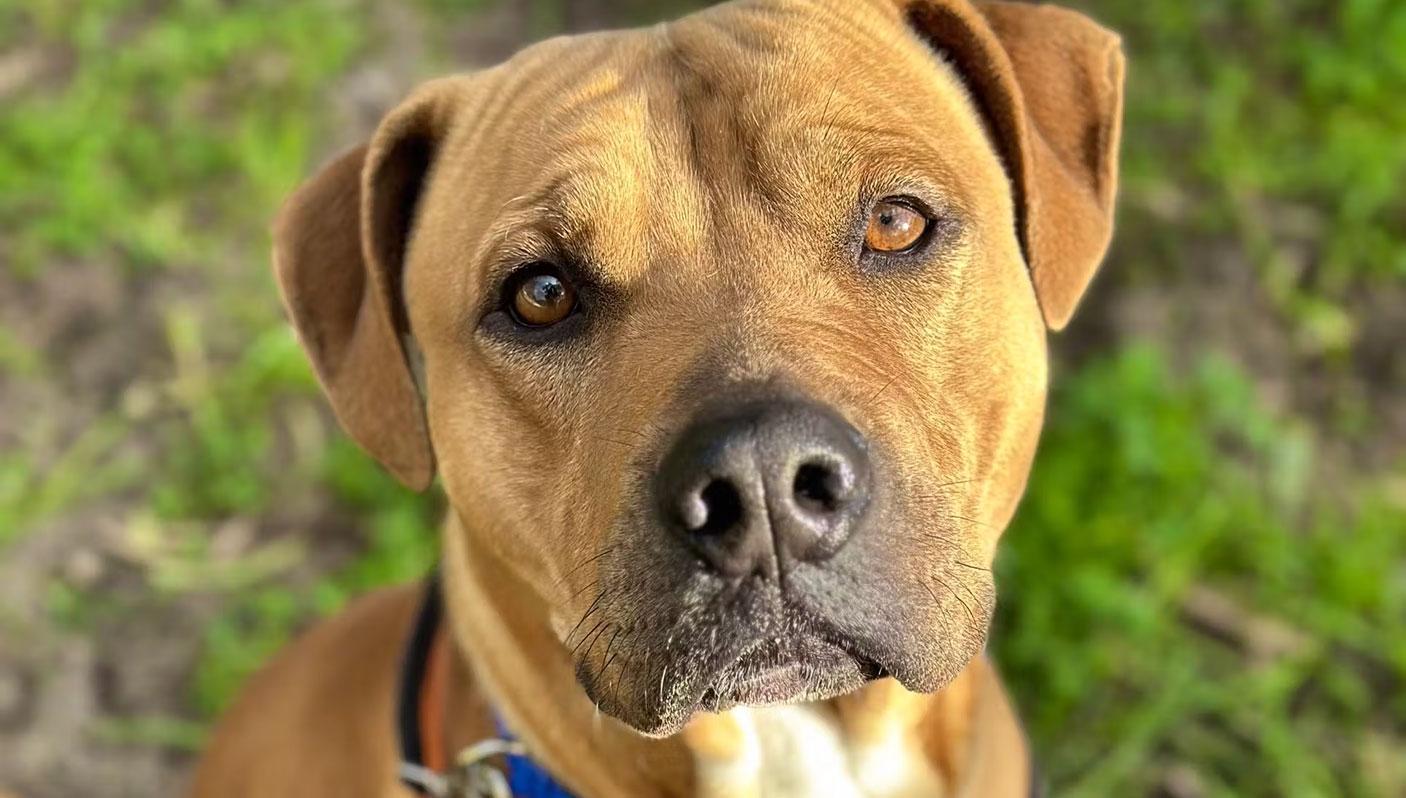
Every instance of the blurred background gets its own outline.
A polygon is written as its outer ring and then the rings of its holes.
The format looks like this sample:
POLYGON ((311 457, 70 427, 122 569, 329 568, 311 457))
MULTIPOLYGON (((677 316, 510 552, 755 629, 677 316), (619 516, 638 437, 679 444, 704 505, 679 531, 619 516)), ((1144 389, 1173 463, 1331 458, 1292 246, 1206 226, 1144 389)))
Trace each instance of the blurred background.
MULTIPOLYGON (((1000 609, 993 644, 1057 796, 1406 796, 1406 315, 1406 4, 1395 0, 1074 0, 1076 6, 1124 33, 1130 61, 1121 207, 1116 245, 1074 325, 1051 342, 1057 359, 1048 425, 1026 500, 999 556, 1000 609)), ((418 79, 498 61, 525 42, 558 32, 657 20, 687 9, 679 0, 0 0, 0 797, 175 795, 211 722, 244 677, 300 628, 362 590, 419 577, 433 560, 441 498, 404 492, 338 433, 281 313, 269 270, 267 224, 282 198, 325 158, 357 142, 418 79)))

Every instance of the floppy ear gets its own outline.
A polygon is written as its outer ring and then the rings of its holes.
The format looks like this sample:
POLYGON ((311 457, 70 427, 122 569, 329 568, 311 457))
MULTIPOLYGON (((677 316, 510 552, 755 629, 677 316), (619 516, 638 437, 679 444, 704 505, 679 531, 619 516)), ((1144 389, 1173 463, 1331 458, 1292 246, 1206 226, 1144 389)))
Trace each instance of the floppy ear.
POLYGON ((988 123, 1014 186, 1018 232, 1047 327, 1058 330, 1066 324, 1107 249, 1112 230, 1121 125, 1124 63, 1119 37, 1078 13, 1050 6, 1011 2, 972 3, 965 0, 899 0, 910 24, 935 48, 951 57, 970 87, 988 123))
POLYGON ((448 109, 454 90, 449 81, 437 81, 422 88, 383 120, 370 143, 341 155, 301 186, 285 204, 274 223, 274 268, 287 310, 341 425, 354 440, 407 486, 420 491, 432 484, 435 468, 424 409, 401 337, 409 333, 400 294, 403 255, 413 224, 417 199, 448 120, 448 109))

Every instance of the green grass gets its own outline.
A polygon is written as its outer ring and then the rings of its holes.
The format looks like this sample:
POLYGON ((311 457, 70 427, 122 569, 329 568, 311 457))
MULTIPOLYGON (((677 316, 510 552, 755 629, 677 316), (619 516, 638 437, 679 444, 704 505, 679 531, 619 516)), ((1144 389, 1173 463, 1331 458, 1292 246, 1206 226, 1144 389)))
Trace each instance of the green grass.
POLYGON ((1399 144, 1406 125, 1406 106, 1394 99, 1406 92, 1406 4, 1389 0, 1237 0, 1217 3, 1111 0, 1075 0, 1076 4, 1123 33, 1130 59, 1123 181, 1123 252, 1137 252, 1138 269, 1150 275, 1173 274, 1195 266, 1184 233, 1212 234, 1243 253, 1255 266, 1263 289, 1297 328, 1304 353, 1345 356, 1358 330, 1349 303, 1355 292, 1406 277, 1406 149, 1399 144))
POLYGON ((336 3, 288 3, 266 0, 230 5, 209 0, 179 0, 163 4, 156 15, 150 5, 129 0, 75 2, 24 0, 15 38, 71 57, 78 66, 60 92, 31 92, 0 107, 0 224, 19 233, 11 243, 11 268, 31 272, 56 256, 107 256, 131 267, 168 267, 200 260, 219 245, 225 227, 201 223, 211 217, 238 224, 262 217, 306 165, 320 121, 303 112, 311 98, 345 66, 363 32, 336 3))
MULTIPOLYGON (((143 272, 193 272, 206 288, 189 306, 165 309, 176 369, 206 369, 199 374, 183 373, 175 386, 140 384, 163 413, 173 408, 188 415, 161 432, 172 454, 159 475, 110 458, 135 420, 119 406, 70 441, 60 463, 32 468, 23 451, 0 453, 0 542, 64 508, 149 485, 157 511, 169 514, 254 507, 259 497, 239 466, 255 462, 272 397, 298 379, 309 398, 314 392, 278 314, 267 275, 265 225, 279 199, 301 178, 325 133, 325 121, 306 112, 343 71, 366 33, 339 3, 285 3, 269 0, 231 5, 203 0, 176 0, 156 6, 131 0, 88 2, 24 0, 0 16, 0 47, 37 47, 56 66, 39 77, 39 86, 0 103, 0 229, 5 230, 6 266, 19 280, 76 259, 96 260, 133 277, 143 272), (256 359, 283 340, 284 372, 270 377, 256 359), (201 336, 219 336, 220 352, 201 352, 201 336), (236 395, 207 389, 216 378, 236 395), (195 495, 176 500, 190 486, 195 495)), ((0 372, 8 379, 39 379, 47 367, 41 353, 25 352, 12 332, 0 331, 0 372)), ((51 441, 29 440, 29 450, 51 441)))
POLYGON ((1326 486, 1306 425, 1267 411, 1242 373, 1213 358, 1188 375, 1176 375, 1157 349, 1136 347, 1092 364, 1061 382, 1052 400, 1051 419, 1025 502, 1003 544, 999 573, 1002 607, 995 637, 997 652, 1055 780, 1070 795, 1147 794, 1162 776, 1159 766, 1190 762, 1203 774, 1209 795, 1391 795, 1358 761, 1370 734, 1381 729, 1400 734, 1406 713, 1406 584, 1406 508, 1389 503, 1385 486, 1349 483, 1326 486), (1289 629, 1283 652, 1247 652, 1212 637, 1182 619, 1188 593, 1208 588, 1227 595, 1247 616, 1271 620, 1289 629))
MULTIPOLYGON (((21 281, 74 261, 103 263, 129 280, 188 280, 191 288, 159 307, 160 351, 96 423, 63 438, 59 458, 36 465, 55 424, 28 424, 21 445, 0 451, 0 551, 44 523, 98 503, 116 504, 129 542, 141 557, 149 597, 129 603, 56 579, 46 597, 53 628, 80 635, 155 601, 217 603, 190 681, 189 716, 112 718, 94 732, 103 741, 188 751, 245 678, 302 627, 372 587, 417 578, 433 563, 439 499, 408 494, 336 432, 282 314, 268 273, 266 224, 278 202, 318 161, 335 135, 329 101, 340 79, 378 46, 376 19, 367 0, 223 3, 207 0, 24 0, 0 9, 0 50, 37 46, 54 57, 36 85, 0 102, 0 264, 21 281), (231 521, 260 526, 283 518, 232 559, 218 552, 213 532, 231 521), (341 554, 319 551, 330 531, 301 529, 310 513, 335 526, 341 554)), ((1170 766, 1191 765, 1209 796, 1369 796, 1406 794, 1406 503, 1401 472, 1354 467, 1329 440, 1342 431, 1336 418, 1298 416, 1266 400, 1251 373, 1214 354, 1186 365, 1155 345, 1118 341, 1057 373, 1047 432, 1024 505, 1004 541, 999 566, 1002 603, 993 645, 1060 796, 1148 795, 1170 766), (1236 609, 1250 642, 1220 639, 1189 619, 1188 606, 1208 591, 1236 609), (1255 640, 1267 628, 1290 641, 1277 648, 1255 640)), ((1296 358, 1331 375, 1350 361, 1359 330, 1358 296, 1397 288, 1406 276, 1405 131, 1406 5, 1385 0, 1189 3, 1172 0, 1086 0, 1083 5, 1126 34, 1131 59, 1123 208, 1115 278, 1128 284, 1176 285, 1199 278, 1206 251, 1226 248, 1248 269, 1294 337, 1296 358)), ((66 365, 25 346, 19 330, 0 329, 0 379, 52 380, 66 365)), ((484 0, 425 0, 415 5, 435 58, 450 48, 436 37, 484 0)), ((558 5, 537 0, 531 18, 544 26, 564 18, 558 5)), ((1373 433, 1359 413, 1357 443, 1373 433)))
POLYGON ((430 571, 438 552, 436 530, 440 509, 435 502, 405 490, 344 439, 332 444, 323 460, 321 476, 335 497, 354 513, 368 533, 362 553, 337 571, 296 587, 275 584, 248 591, 237 597, 212 623, 205 636, 206 649, 193 680, 193 703, 205 717, 212 718, 229 703, 240 684, 312 618, 332 613, 351 598, 380 586, 417 581, 430 571))
MULTIPOLYGON (((26 91, 0 105, 0 227, 6 231, 6 267, 20 280, 73 259, 100 260, 133 280, 155 273, 190 272, 199 289, 160 309, 166 372, 135 381, 120 404, 68 442, 59 460, 38 468, 24 448, 0 451, 0 546, 64 512, 100 500, 120 500, 132 508, 123 522, 128 542, 139 550, 155 600, 178 602, 189 596, 217 596, 223 606, 206 631, 204 652, 192 678, 192 709, 206 723, 250 672, 313 616, 331 611, 356 592, 421 575, 433 558, 437 500, 408 494, 342 438, 334 438, 313 377, 282 315, 268 272, 266 226, 278 204, 323 154, 329 134, 329 89, 375 41, 370 5, 359 2, 284 3, 267 0, 232 5, 204 0, 71 2, 25 1, 0 13, 0 45, 39 47, 74 67, 57 88, 26 91), (229 562, 212 555, 210 532, 226 518, 258 519, 309 496, 328 496, 358 551, 329 565, 295 538, 263 542, 229 562), (120 455, 128 435, 156 451, 134 463, 120 455)), ((46 597, 53 625, 70 630, 94 629, 112 615, 111 599, 57 580, 46 597)), ((196 738, 185 720, 139 718, 113 720, 98 731, 103 739, 188 748, 196 738)), ((42 379, 49 364, 7 330, 0 330, 0 371, 8 379, 42 379)), ((444 3, 443 12, 470 8, 473 2, 444 3)))

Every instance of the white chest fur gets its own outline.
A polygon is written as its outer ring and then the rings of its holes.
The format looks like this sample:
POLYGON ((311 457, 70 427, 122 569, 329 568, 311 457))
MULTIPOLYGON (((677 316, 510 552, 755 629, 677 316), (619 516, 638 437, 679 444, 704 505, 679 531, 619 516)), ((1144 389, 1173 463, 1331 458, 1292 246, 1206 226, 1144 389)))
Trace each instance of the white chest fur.
POLYGON ((919 750, 917 740, 899 733, 857 744, 846 739, 835 712, 822 704, 802 704, 760 708, 741 708, 706 719, 709 734, 727 743, 705 747, 708 753, 698 756, 698 795, 702 798, 940 798, 947 792, 940 774, 919 750))

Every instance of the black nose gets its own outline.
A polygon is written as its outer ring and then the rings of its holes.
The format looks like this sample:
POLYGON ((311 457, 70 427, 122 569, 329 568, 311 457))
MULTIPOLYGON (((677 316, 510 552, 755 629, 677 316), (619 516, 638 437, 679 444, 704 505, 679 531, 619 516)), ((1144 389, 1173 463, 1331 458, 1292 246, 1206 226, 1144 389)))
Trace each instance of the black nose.
POLYGON ((665 458, 656 479, 656 495, 665 525, 718 571, 731 577, 757 573, 773 579, 801 561, 817 562, 833 556, 849 538, 868 506, 870 495, 870 465, 865 438, 834 411, 814 404, 789 401, 752 402, 699 422, 686 430, 665 458))

